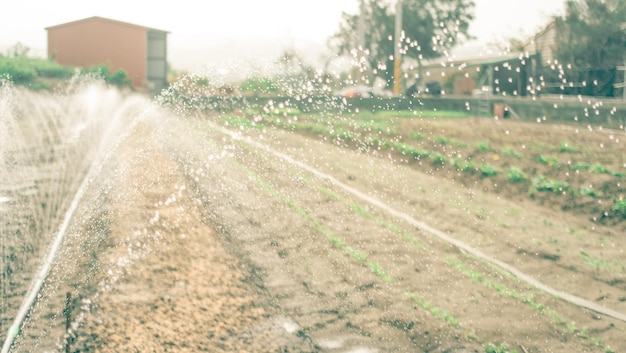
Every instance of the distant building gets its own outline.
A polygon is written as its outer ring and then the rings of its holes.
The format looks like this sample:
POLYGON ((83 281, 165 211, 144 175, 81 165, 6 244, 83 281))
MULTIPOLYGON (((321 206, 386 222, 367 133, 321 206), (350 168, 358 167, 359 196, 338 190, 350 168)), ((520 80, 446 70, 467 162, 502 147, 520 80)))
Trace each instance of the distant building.
POLYGON ((132 81, 132 87, 147 89, 154 91, 164 88, 167 84, 167 31, 160 30, 114 20, 100 17, 91 17, 46 28, 48 39, 48 56, 55 59, 58 64, 82 67, 92 67, 104 64, 109 66, 111 71, 124 70, 132 81))
POLYGON ((533 37, 524 47, 524 51, 533 54, 537 54, 539 57, 541 62, 541 66, 548 66, 555 61, 556 51, 557 31, 555 22, 551 21, 545 28, 533 36, 533 37))

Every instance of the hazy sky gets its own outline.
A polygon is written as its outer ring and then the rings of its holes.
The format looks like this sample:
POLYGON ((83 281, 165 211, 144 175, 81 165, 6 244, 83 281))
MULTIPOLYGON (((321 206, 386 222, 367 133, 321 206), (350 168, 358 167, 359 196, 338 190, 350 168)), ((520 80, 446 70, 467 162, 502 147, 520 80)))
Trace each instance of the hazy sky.
MULTIPOLYGON (((30 47, 32 55, 45 56, 46 48, 46 27, 92 16, 100 16, 168 31, 168 59, 176 69, 189 69, 244 60, 274 60, 282 50, 290 46, 302 52, 311 60, 322 56, 326 39, 336 31, 342 12, 356 13, 359 0, 319 0, 313 1, 291 0, 177 0, 173 1, 117 0, 90 1, 82 0, 16 0, 2 6, 4 15, 0 24, 0 52, 18 42, 30 47)), ((476 0, 476 19, 470 30, 481 42, 532 33, 547 23, 548 16, 562 10, 564 0, 476 0)))

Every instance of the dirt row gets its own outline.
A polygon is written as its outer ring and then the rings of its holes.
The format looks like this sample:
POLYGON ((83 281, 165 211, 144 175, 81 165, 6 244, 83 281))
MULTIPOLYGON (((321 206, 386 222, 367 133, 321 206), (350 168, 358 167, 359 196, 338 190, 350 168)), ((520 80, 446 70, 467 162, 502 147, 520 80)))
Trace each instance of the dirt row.
MULTIPOLYGON (((232 140, 198 119, 147 122, 126 141, 84 205, 63 255, 22 339, 19 351, 63 349, 63 303, 66 291, 72 293, 71 351, 138 351, 351 352, 482 352, 487 343, 502 344, 522 352, 595 352, 626 349, 621 338, 625 324, 553 298, 367 203, 333 184, 239 141, 232 140)), ((517 200, 511 200, 417 170, 390 157, 355 152, 315 139, 277 131, 258 131, 245 133, 415 218, 425 222, 557 288, 625 312, 620 273, 590 269, 578 257, 579 245, 598 258, 595 234, 602 234, 609 249, 620 249, 621 242, 600 226, 592 230, 585 221, 551 208, 517 200), (565 230, 574 225, 579 232, 574 239, 565 230), (556 238, 559 250, 548 239, 556 238)))

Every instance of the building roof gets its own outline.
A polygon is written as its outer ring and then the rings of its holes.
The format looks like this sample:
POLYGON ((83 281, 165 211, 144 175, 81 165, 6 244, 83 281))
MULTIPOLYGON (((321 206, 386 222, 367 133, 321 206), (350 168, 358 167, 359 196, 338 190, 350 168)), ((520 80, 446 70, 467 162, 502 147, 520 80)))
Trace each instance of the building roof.
POLYGON ((149 31, 158 31, 162 32, 169 33, 168 31, 147 27, 126 22, 111 19, 97 16, 95 16, 86 18, 65 23, 44 28, 47 30, 49 30, 67 26, 69 26, 81 23, 93 21, 100 21, 107 22, 115 24, 144 30, 149 31))
POLYGON ((520 60, 529 57, 528 53, 520 53, 518 54, 496 55, 492 56, 457 58, 454 60, 449 60, 445 58, 438 58, 426 61, 423 62, 423 66, 432 68, 437 67, 457 67, 462 65, 465 66, 472 66, 489 65, 498 64, 514 60, 520 60))

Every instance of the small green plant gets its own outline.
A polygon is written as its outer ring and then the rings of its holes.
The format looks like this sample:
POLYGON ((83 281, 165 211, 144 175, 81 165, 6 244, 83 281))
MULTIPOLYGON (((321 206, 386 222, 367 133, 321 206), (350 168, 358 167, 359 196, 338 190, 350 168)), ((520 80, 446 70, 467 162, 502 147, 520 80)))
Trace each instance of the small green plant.
POLYGON ((520 159, 522 156, 512 148, 510 147, 506 147, 502 149, 502 154, 507 157, 510 157, 520 159))
POLYGON ((584 251, 585 250, 580 249, 580 253, 583 258, 584 262, 588 265, 595 268, 597 270, 604 269, 611 270, 612 268, 611 264, 606 260, 601 259, 597 259, 593 257, 584 251))
POLYGON ((626 199, 618 199, 620 200, 615 200, 614 203, 612 210, 623 217, 626 217, 626 199))
POLYGON ((425 135, 422 134, 418 132, 411 132, 409 135, 410 138, 417 140, 424 140, 426 138, 425 135))
POLYGON ((489 142, 478 142, 477 145, 477 149, 482 152, 487 152, 492 150, 491 146, 489 142))
POLYGON ((542 175, 537 178, 532 179, 532 186, 535 190, 540 191, 546 191, 558 193, 565 192, 570 190, 570 185, 567 183, 549 179, 542 175))
POLYGON ((591 164, 587 163, 575 163, 570 166, 570 168, 573 170, 588 170, 591 168, 591 164))
POLYGON ((620 177, 624 175, 618 172, 614 172, 606 167, 600 164, 591 164, 591 171, 597 174, 605 174, 620 177))
POLYGON ((575 153, 579 151, 576 147, 572 145, 568 142, 561 142, 561 143, 559 146, 559 152, 564 153, 575 153))
POLYGON ((435 141, 441 145, 453 145, 459 147, 466 147, 466 144, 453 138, 449 138, 441 135, 436 135, 434 139, 435 141))
POLYGON ((576 163, 572 164, 570 168, 577 171, 580 170, 589 170, 596 174, 605 174, 615 176, 619 178, 623 177, 625 175, 619 172, 615 172, 606 167, 602 165, 597 163, 593 164, 585 163, 576 163))
POLYGON ((453 158, 453 163, 455 167, 458 171, 464 172, 468 172, 472 170, 475 170, 476 168, 472 160, 467 160, 459 158, 453 158))
POLYGON ((539 155, 537 158, 537 161, 542 164, 547 165, 551 167, 556 166, 560 165, 559 164, 558 160, 554 157, 547 156, 543 155, 539 155))
POLYGON ((517 350, 510 350, 503 344, 502 343, 497 345, 493 343, 490 342, 485 344, 484 351, 486 353, 517 353, 517 350))
POLYGON ((449 160, 444 155, 437 153, 432 153, 430 156, 430 157, 433 161, 434 164, 439 165, 443 165, 449 160))
POLYGON ((519 168, 515 167, 510 167, 507 173, 508 179, 510 181, 515 183, 522 182, 523 182, 529 179, 528 178, 524 172, 519 168))
POLYGON ((478 168, 482 176, 489 177, 495 176, 498 174, 499 170, 495 167, 492 165, 486 163, 482 163, 478 168))
POLYGON ((448 311, 437 306, 433 305, 424 299, 419 297, 414 293, 407 293, 410 299, 416 303, 422 308, 427 311, 429 311, 432 315, 441 320, 446 322, 452 326, 456 328, 459 324, 459 320, 455 317, 448 311))
POLYGON ((440 135, 436 135, 435 137, 435 141, 440 144, 443 145, 449 144, 450 143, 450 139, 449 139, 444 136, 440 135))

